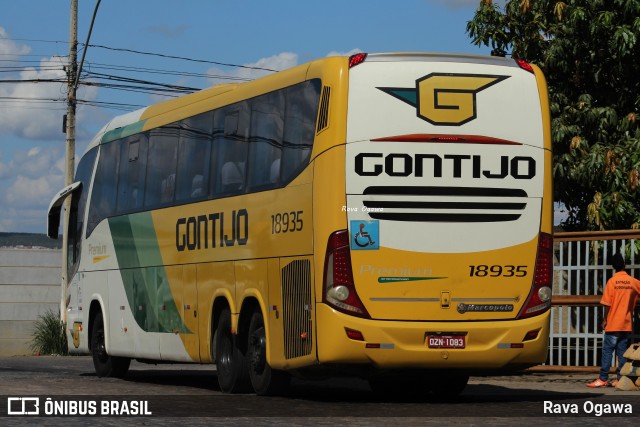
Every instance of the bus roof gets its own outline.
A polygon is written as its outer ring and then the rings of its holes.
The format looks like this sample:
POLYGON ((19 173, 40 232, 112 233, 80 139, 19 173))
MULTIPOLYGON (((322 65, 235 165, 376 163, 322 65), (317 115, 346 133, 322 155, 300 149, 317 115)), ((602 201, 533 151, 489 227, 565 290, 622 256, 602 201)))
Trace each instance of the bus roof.
MULTIPOLYGON (((194 93, 158 103, 115 117, 100 130, 87 147, 87 151, 100 144, 131 135, 176 121, 188 116, 207 111, 225 104, 239 100, 244 96, 248 98, 273 90, 285 83, 290 84, 304 80, 307 72, 313 63, 326 61, 327 57, 313 61, 245 83, 219 84, 194 93), (236 95, 229 95, 234 92, 240 92, 236 95)), ((451 53, 399 52, 397 53, 369 53, 366 57, 366 62, 400 62, 404 61, 463 62, 478 64, 487 64, 517 67, 516 61, 502 57, 451 53)), ((347 61, 349 57, 339 57, 347 61)))
POLYGON ((278 88, 284 83, 289 85, 305 79, 307 70, 312 63, 310 62, 245 83, 220 84, 183 96, 158 103, 115 117, 99 131, 88 146, 87 151, 100 144, 118 139, 160 126, 228 104, 239 100, 256 96, 278 88), (229 95, 237 91, 237 95, 229 95))
POLYGON ((367 54, 366 61, 385 62, 391 62, 416 61, 427 62, 431 61, 436 62, 450 62, 463 63, 484 64, 517 67, 517 63, 513 59, 502 57, 482 55, 451 53, 431 53, 409 52, 399 52, 397 53, 375 53, 367 54))

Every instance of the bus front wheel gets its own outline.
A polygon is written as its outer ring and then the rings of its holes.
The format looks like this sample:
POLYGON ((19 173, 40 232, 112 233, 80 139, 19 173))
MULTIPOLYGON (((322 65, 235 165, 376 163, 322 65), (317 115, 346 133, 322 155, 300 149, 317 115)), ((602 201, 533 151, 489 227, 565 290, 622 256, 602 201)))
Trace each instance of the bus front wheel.
POLYGON ((120 378, 125 376, 129 368, 131 360, 130 358, 112 356, 107 353, 105 342, 105 333, 104 322, 102 314, 98 312, 95 317, 93 322, 91 340, 91 350, 95 371, 99 377, 113 377, 120 378))
POLYGON ((266 336, 263 317, 261 313, 255 312, 252 316, 249 328, 247 357, 248 355, 249 373, 252 386, 257 395, 276 395, 283 394, 289 385, 290 375, 283 371, 272 369, 269 365, 266 359, 266 336))
POLYGON ((225 393, 239 393, 249 391, 250 387, 248 378, 246 358, 241 349, 237 346, 235 338, 231 331, 231 314, 229 309, 224 309, 220 314, 218 325, 214 337, 215 341, 216 363, 216 367, 218 382, 221 391, 225 393))

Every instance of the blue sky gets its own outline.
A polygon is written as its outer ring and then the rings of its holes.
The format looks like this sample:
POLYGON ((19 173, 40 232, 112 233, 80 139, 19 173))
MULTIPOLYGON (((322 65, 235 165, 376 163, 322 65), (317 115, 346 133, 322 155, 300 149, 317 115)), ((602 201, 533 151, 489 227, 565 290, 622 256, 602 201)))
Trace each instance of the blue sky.
MULTIPOLYGON (((325 0, 321 1, 289 0, 102 0, 90 41, 84 71, 203 89, 224 80, 211 76, 252 79, 266 73, 255 69, 223 66, 214 62, 280 70, 328 55, 357 52, 418 51, 488 54, 490 50, 472 45, 464 30, 481 0, 325 0), (133 50, 208 61, 200 62, 133 53, 112 48, 133 50), (154 69, 152 73, 140 72, 139 68, 154 69)), ((0 231, 27 232, 45 232, 46 210, 53 194, 63 186, 65 136, 61 130, 65 107, 66 86, 61 83, 11 83, 6 80, 62 79, 69 49, 69 0, 21 0, 5 4, 0 19, 0 204, 4 207, 0 220, 0 231)), ((82 85, 77 98, 94 103, 79 105, 78 112, 76 158, 80 157, 94 133, 112 117, 127 111, 96 106, 96 102, 126 104, 129 110, 165 99, 162 95, 82 85)), ((78 37, 80 43, 85 43, 96 0, 79 0, 78 37)), ((82 78, 88 83, 96 78, 82 78)))

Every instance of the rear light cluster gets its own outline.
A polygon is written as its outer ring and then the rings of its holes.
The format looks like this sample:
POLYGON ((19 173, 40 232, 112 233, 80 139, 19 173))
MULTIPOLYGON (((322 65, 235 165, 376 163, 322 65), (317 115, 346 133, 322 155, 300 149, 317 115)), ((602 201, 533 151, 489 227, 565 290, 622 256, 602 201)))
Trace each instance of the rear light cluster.
POLYGON ((516 59, 516 62, 520 68, 531 73, 534 73, 533 67, 527 61, 520 59, 516 59))
POLYGON ((522 340, 523 342, 528 341, 534 340, 538 337, 541 330, 540 328, 538 329, 532 330, 527 332, 522 340))
POLYGON ((356 291, 352 271, 349 244, 349 234, 347 230, 341 230, 335 232, 329 237, 327 247, 324 271, 324 283, 323 302, 341 312, 351 315, 366 318, 370 318, 369 314, 360 299, 356 291))
POLYGON ((530 317, 544 313, 550 308, 551 304, 553 269, 553 237, 546 233, 540 233, 538 243, 537 257, 536 262, 532 288, 526 302, 518 316, 519 319, 530 317))
POLYGON ((364 62, 368 54, 364 53, 359 53, 353 55, 349 57, 349 68, 351 68, 364 62))

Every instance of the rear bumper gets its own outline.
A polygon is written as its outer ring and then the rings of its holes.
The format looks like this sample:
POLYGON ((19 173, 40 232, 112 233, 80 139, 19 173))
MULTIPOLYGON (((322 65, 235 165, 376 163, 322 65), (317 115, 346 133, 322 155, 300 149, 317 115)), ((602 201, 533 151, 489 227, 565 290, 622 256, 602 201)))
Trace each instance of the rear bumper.
POLYGON ((390 321, 362 319, 340 313, 323 304, 316 304, 318 361, 322 364, 367 364, 380 369, 415 368, 425 369, 442 368, 469 370, 488 370, 528 366, 544 363, 547 356, 550 312, 529 319, 505 321, 449 322, 422 322, 390 321), (466 345, 464 349, 429 349, 426 341, 428 332, 466 332, 466 345), (364 341, 350 339, 345 332, 345 327, 362 333, 364 341), (537 338, 523 342, 526 333, 540 328, 537 338))

